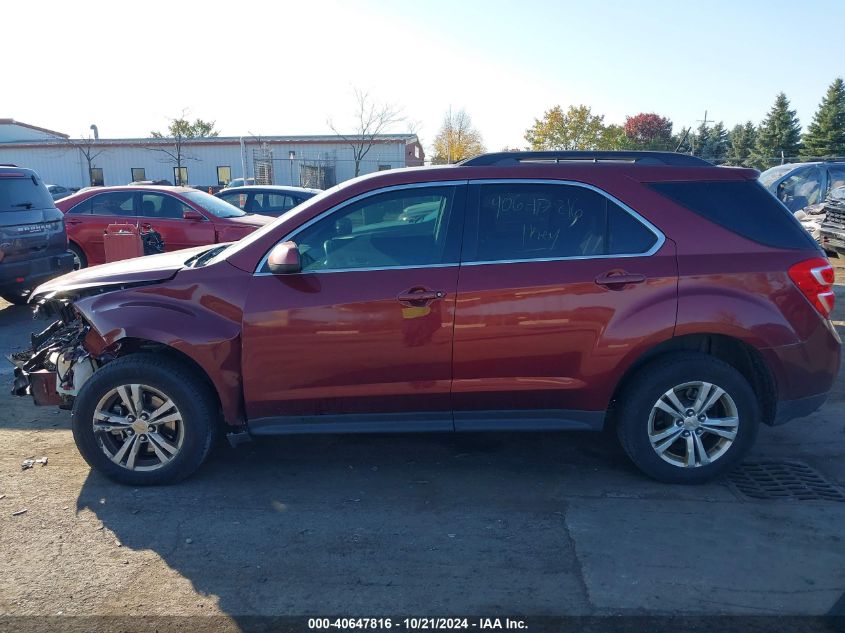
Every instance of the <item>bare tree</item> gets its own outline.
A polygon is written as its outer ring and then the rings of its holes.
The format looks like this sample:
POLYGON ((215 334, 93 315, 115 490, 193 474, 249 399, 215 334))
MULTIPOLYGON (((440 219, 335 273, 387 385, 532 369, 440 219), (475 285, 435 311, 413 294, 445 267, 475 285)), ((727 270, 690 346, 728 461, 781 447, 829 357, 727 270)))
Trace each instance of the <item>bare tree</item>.
POLYGON ((375 103, 368 94, 355 87, 353 91, 356 109, 355 116, 356 120, 354 134, 348 135, 340 132, 331 119, 327 120, 329 127, 353 149, 354 173, 356 177, 360 174, 360 164, 376 142, 378 136, 387 132, 395 125, 406 120, 399 108, 387 103, 375 103))
POLYGON ((187 109, 183 109, 180 117, 171 119, 166 132, 151 131, 151 139, 161 141, 169 141, 169 143, 150 143, 146 145, 146 149, 162 153, 167 157, 165 161, 175 163, 174 185, 186 185, 182 180, 182 168, 185 160, 197 160, 197 158, 187 153, 185 148, 186 142, 196 138, 216 137, 220 133, 214 129, 215 121, 206 122, 200 119, 190 122, 187 118, 187 109))
POLYGON ((65 143, 73 148, 77 149, 86 161, 88 169, 87 172, 89 185, 93 185, 91 175, 95 159, 105 152, 105 147, 98 144, 98 140, 93 138, 90 135, 86 137, 78 139, 65 139, 65 143))

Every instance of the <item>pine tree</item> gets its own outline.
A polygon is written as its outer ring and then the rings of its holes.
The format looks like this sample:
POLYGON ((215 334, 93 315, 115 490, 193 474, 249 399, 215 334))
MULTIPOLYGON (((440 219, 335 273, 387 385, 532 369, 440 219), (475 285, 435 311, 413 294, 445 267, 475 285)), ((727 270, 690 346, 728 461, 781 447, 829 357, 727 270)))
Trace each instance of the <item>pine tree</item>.
POLYGON ((837 78, 829 87, 813 119, 803 140, 802 156, 806 158, 829 158, 845 156, 845 85, 842 78, 837 78))
POLYGON ((790 109, 790 102, 784 93, 779 93, 772 108, 766 118, 762 123, 758 131, 752 163, 758 167, 764 169, 780 162, 781 158, 790 159, 796 157, 800 148, 800 136, 801 132, 800 123, 796 115, 796 111, 790 109))
POLYGON ((727 153, 728 147, 728 133, 723 123, 720 120, 713 128, 709 130, 701 151, 701 157, 717 164, 723 161, 727 153))
POLYGON ((750 164, 749 160, 754 147, 756 135, 756 128, 752 122, 748 121, 743 125, 739 124, 734 127, 729 135, 729 147, 727 155, 727 164, 737 166, 746 166, 750 164))
POLYGON ((709 137, 709 129, 706 124, 706 122, 702 122, 695 133, 692 135, 693 155, 702 157, 705 146, 706 147, 709 137))

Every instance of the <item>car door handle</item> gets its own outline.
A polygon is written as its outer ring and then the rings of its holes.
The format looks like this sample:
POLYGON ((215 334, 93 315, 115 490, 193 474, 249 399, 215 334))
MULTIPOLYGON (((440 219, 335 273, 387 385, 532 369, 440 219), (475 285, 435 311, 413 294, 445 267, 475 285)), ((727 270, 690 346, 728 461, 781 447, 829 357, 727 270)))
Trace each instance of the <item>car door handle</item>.
POLYGON ((417 287, 404 292, 398 295, 397 300, 401 303, 413 306, 427 305, 434 301, 445 297, 446 293, 442 291, 436 291, 421 287, 417 287))
POLYGON ((599 275, 595 280, 596 284, 612 289, 618 289, 629 284, 634 284, 643 283, 646 279, 645 275, 628 273, 625 271, 611 271, 599 275))
POLYGON ((81 220, 75 219, 66 219, 65 222, 66 225, 76 225, 81 224, 81 220))

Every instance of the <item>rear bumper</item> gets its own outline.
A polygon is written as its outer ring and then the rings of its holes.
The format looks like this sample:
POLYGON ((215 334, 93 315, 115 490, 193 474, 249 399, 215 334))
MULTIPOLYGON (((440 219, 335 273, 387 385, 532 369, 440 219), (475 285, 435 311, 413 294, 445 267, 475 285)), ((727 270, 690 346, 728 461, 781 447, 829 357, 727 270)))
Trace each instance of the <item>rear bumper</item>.
POLYGON ((829 393, 823 393, 792 400, 779 400, 774 418, 770 422, 770 426, 778 426, 797 418, 808 416, 820 408, 826 401, 828 397, 829 393))
POLYGON ((48 279, 64 274, 73 270, 73 255, 67 251, 63 253, 44 256, 29 260, 10 263, 0 263, 0 291, 32 289, 48 279))

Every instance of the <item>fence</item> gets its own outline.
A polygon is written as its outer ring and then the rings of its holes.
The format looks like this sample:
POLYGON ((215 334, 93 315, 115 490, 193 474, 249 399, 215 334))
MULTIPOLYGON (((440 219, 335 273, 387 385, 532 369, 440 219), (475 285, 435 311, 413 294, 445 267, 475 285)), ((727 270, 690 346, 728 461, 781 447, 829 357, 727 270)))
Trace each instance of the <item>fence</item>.
POLYGON ((326 189, 358 175, 404 167, 404 158, 365 158, 359 161, 346 158, 338 158, 332 155, 299 156, 284 158, 273 157, 272 150, 253 150, 253 171, 256 184, 297 186, 321 189, 326 189))

